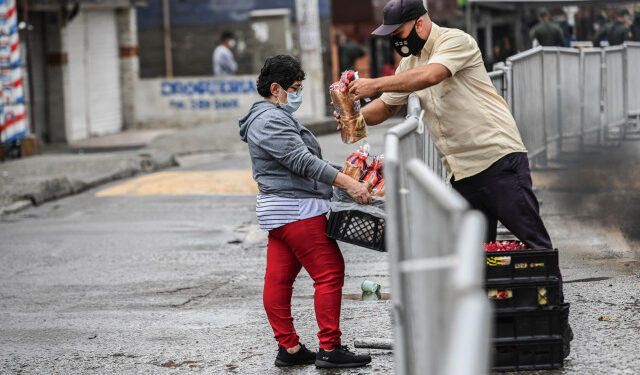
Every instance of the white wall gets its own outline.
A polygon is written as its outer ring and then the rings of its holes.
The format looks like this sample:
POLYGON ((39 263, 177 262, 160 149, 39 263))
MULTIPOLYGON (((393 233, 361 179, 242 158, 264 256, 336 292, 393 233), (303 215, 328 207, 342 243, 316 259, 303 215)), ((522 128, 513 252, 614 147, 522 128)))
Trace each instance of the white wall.
MULTIPOLYGON (((209 76, 168 79, 141 79, 137 88, 137 102, 136 115, 139 126, 144 127, 169 126, 184 126, 234 122, 246 114, 253 102, 263 100, 256 91, 255 84, 257 78, 254 74, 240 76, 218 77, 209 76)), ((312 110, 311 103, 303 104, 295 114, 297 118, 309 118, 312 110)))

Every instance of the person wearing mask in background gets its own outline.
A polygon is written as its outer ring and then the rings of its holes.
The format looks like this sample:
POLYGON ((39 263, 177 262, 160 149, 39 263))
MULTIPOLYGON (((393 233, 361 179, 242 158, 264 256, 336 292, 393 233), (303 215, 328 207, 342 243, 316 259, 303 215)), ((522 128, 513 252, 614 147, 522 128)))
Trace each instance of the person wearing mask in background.
POLYGON ((342 188, 359 204, 370 204, 372 200, 365 185, 353 179, 322 158, 320 146, 314 135, 292 115, 302 103, 302 85, 305 75, 298 60, 290 55, 275 55, 267 59, 259 75, 256 87, 263 100, 254 103, 247 114, 239 122, 241 139, 248 144, 254 178, 258 184, 259 191, 256 204, 256 213, 261 230, 268 232, 263 298, 264 307, 279 347, 274 365, 280 367, 315 363, 320 368, 356 367, 368 364, 371 360, 370 355, 357 355, 341 344, 340 315, 345 269, 343 256, 335 240, 326 236, 327 219, 325 215, 329 210, 329 201, 333 193, 332 186, 342 188), (303 266, 315 283, 314 305, 318 327, 319 350, 317 355, 301 344, 293 323, 291 304, 293 285, 299 272, 303 266))
POLYGON ((338 52, 339 56, 340 72, 343 72, 350 69, 353 70, 355 69, 355 61, 360 58, 366 55, 366 50, 362 46, 346 36, 342 31, 337 31, 336 33, 338 41, 338 52))
POLYGON ((221 43, 215 49, 213 53, 213 68, 215 76, 219 76, 232 75, 236 73, 238 66, 235 60, 231 49, 235 47, 235 41, 232 33, 226 31, 221 34, 221 43))
POLYGON ((538 18, 539 22, 530 30, 530 37, 531 41, 537 40, 537 43, 542 46, 551 46, 562 47, 566 46, 565 41, 564 33, 561 28, 550 20, 550 14, 546 8, 540 8, 538 11, 538 18))
POLYGON ((639 41, 640 43, 640 8, 636 8, 634 14, 635 12, 635 14, 632 26, 630 27, 631 31, 631 39, 634 41, 639 41))
POLYGON ((460 30, 441 27, 432 22, 421 0, 392 0, 385 7, 383 13, 383 25, 374 31, 373 35, 390 36, 395 49, 403 58, 394 76, 372 79, 358 78, 348 86, 357 99, 368 98, 382 92, 380 97, 363 107, 362 112, 367 125, 375 125, 383 122, 398 112, 402 105, 406 104, 410 93, 415 92, 424 111, 424 121, 448 172, 452 187, 468 200, 472 207, 483 212, 488 220, 486 241, 496 241, 498 220, 530 249, 552 249, 552 242, 539 213, 539 203, 533 191, 527 152, 507 103, 497 93, 489 77, 476 41, 468 34, 460 30))
POLYGON ((609 46, 619 45, 624 43, 624 41, 631 40, 632 35, 627 25, 627 18, 629 15, 628 9, 622 8, 616 11, 616 18, 605 27, 601 29, 597 32, 593 41, 595 47, 600 47, 600 43, 605 38, 608 42, 609 46))

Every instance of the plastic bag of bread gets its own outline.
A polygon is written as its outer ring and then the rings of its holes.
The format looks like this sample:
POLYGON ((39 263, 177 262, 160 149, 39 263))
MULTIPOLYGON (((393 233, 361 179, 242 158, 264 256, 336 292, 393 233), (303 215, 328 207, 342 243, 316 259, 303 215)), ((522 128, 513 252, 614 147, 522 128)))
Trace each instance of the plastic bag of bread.
POLYGON ((367 136, 366 129, 366 124, 360 110, 360 103, 354 99, 354 95, 350 94, 348 88, 349 84, 354 80, 358 78, 357 73, 351 70, 346 70, 342 75, 339 81, 333 83, 330 87, 330 93, 334 107, 340 116, 341 132, 341 138, 344 143, 354 143, 367 136))
POLYGON ((384 197, 385 195, 385 191, 384 184, 385 186, 384 180, 385 179, 381 178, 380 179, 371 192, 372 196, 379 197, 384 197))
POLYGON ((382 178, 382 174, 381 173, 383 165, 384 155, 380 155, 373 158, 373 162, 369 165, 367 170, 363 177, 362 181, 371 193, 373 189, 382 178))
POLYGON ((359 182, 368 167, 367 162, 366 161, 369 155, 369 145, 365 144, 358 149, 359 150, 348 155, 346 162, 343 168, 342 172, 359 182))

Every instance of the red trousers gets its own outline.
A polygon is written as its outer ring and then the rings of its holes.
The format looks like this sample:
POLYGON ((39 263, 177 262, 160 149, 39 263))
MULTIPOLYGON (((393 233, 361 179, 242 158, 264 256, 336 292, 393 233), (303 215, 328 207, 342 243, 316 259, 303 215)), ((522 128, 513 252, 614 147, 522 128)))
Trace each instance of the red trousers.
POLYGON ((291 303, 293 284, 300 270, 303 266, 314 281, 314 303, 316 318, 319 329, 318 335, 320 348, 330 350, 341 343, 339 326, 342 292, 344 281, 344 260, 336 242, 326 236, 327 217, 323 215, 287 224, 281 227, 271 230, 268 237, 267 262, 263 295, 264 306, 278 344, 286 349, 299 344, 299 338, 294 327, 291 311, 291 303))

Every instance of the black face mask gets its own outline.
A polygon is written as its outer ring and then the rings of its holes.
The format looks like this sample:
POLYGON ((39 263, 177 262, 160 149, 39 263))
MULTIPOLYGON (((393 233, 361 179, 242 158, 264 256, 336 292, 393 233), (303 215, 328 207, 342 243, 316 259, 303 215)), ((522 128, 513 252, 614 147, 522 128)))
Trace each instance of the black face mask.
POLYGON ((416 30, 415 24, 407 38, 400 38, 396 36, 392 36, 392 41, 394 48, 402 57, 406 57, 410 55, 417 55, 421 50, 426 42, 427 41, 419 37, 416 30))

